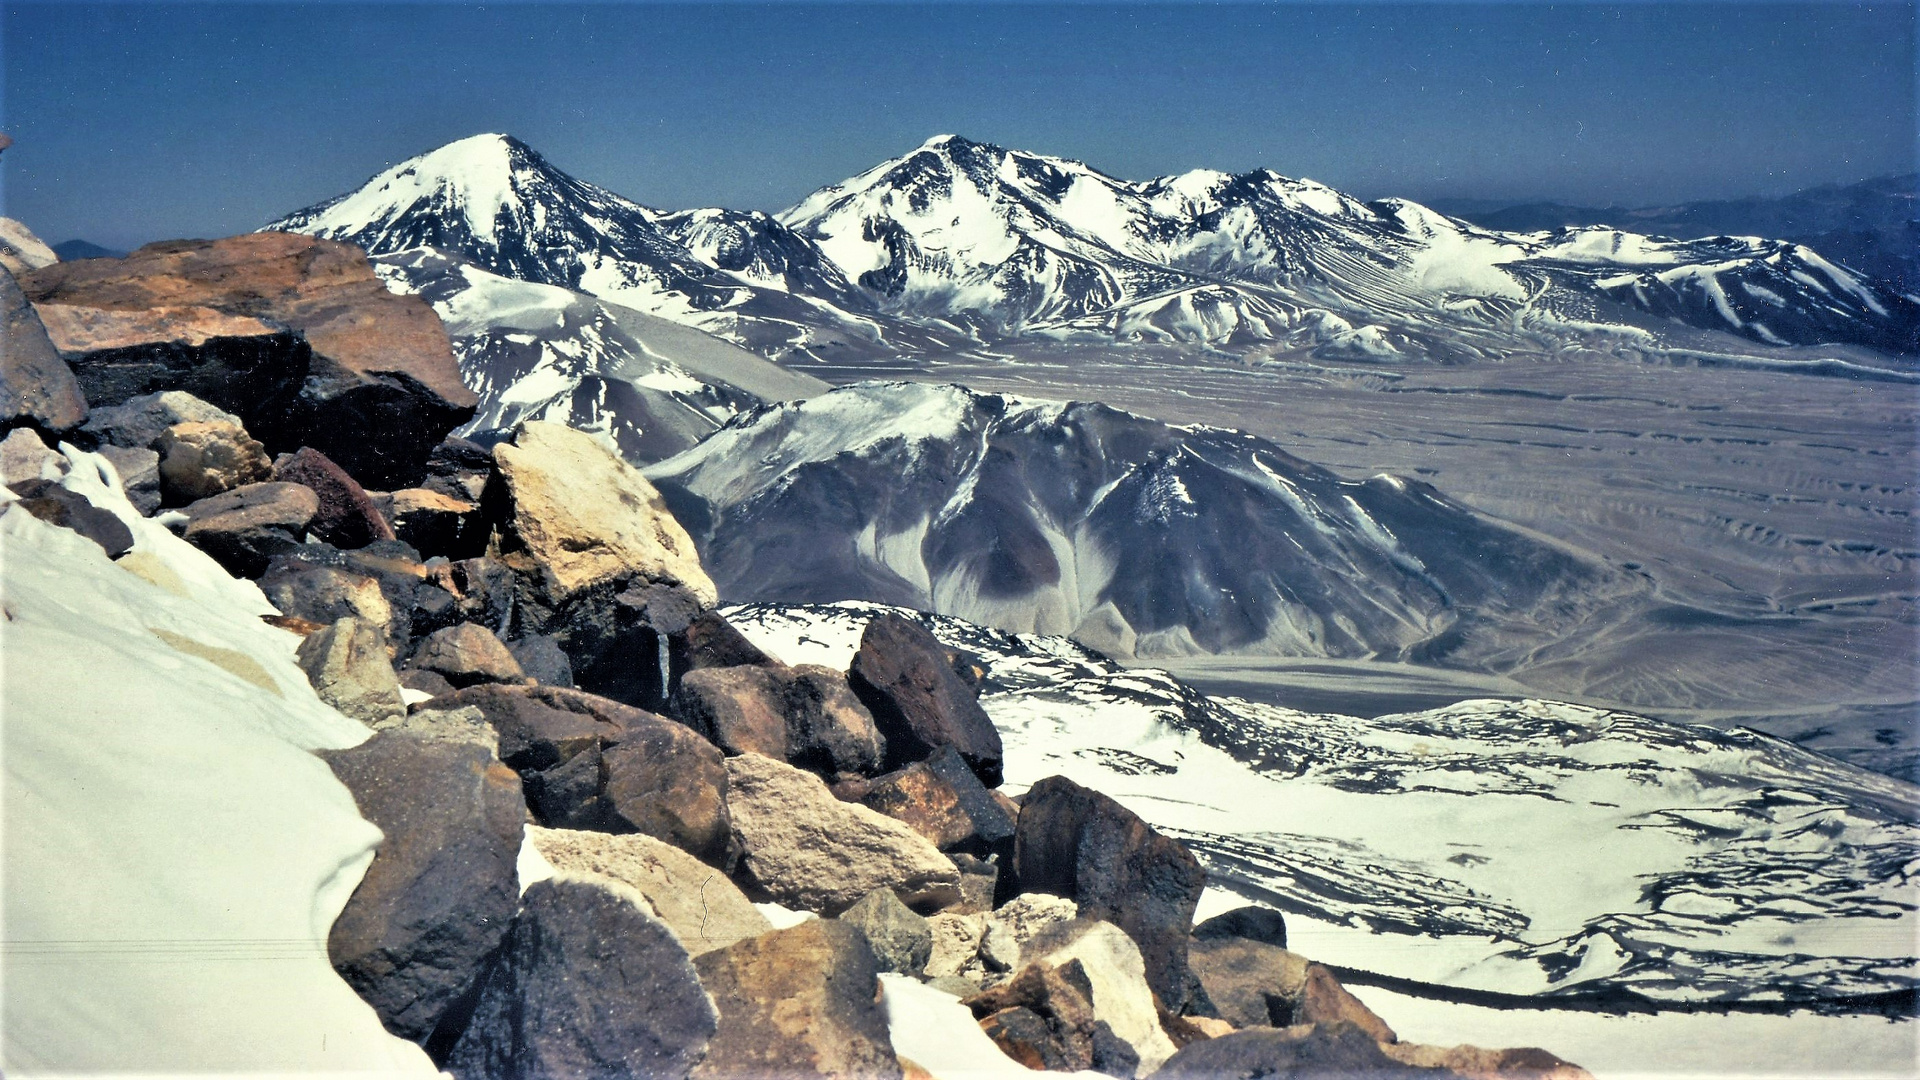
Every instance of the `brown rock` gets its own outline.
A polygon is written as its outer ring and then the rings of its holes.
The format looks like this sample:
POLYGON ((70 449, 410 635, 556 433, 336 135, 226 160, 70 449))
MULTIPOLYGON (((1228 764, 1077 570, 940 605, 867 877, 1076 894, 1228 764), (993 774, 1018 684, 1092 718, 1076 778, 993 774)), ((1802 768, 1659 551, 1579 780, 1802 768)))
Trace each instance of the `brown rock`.
POLYGON ((1076 1071, 1094 1068, 1093 1044, 1095 1020, 1091 984, 1082 964, 1074 959, 1062 965, 1040 964, 1026 966, 1006 982, 963 1000, 981 1022, 982 1029, 1013 1059, 1034 1068, 1058 1071, 1076 1071))
POLYGON ((694 964, 719 1010, 719 1025, 706 1058, 694 1076, 716 1080, 735 1077, 823 1077, 897 1080, 903 1075, 889 1038, 885 1014, 878 1002, 879 989, 874 960, 860 932, 835 920, 810 920, 796 926, 749 939, 699 957, 694 964))
POLYGON ((196 502, 183 509, 189 519, 183 537, 205 551, 233 575, 250 578, 261 577, 273 556, 295 549, 318 508, 318 500, 310 490, 300 485, 280 483, 248 484, 196 502))
POLYGON ((1317 963, 1308 964, 1306 983, 1300 1001, 1289 1020, 1291 1024, 1307 1023, 1324 1025, 1336 1023, 1349 1024, 1382 1044, 1397 1041, 1397 1036, 1385 1022, 1345 989, 1327 968, 1317 963))
POLYGON ((263 445, 250 437, 242 427, 221 421, 201 421, 176 424, 162 433, 158 448, 161 458, 159 466, 163 503, 177 506, 207 498, 240 486, 265 481, 273 474, 263 445))
POLYGON ((888 611, 869 621, 848 673, 848 680, 886 740, 889 764, 901 765, 924 758, 941 746, 953 746, 988 787, 1001 783, 1002 746, 998 731, 978 704, 974 692, 951 667, 946 651, 923 627, 888 611))
POLYGON ((477 708, 498 735, 499 754, 504 762, 522 774, 542 771, 564 763, 581 752, 618 742, 624 736, 629 722, 669 722, 607 700, 598 710, 577 700, 592 695, 557 695, 540 693, 550 688, 519 685, 477 684, 434 699, 434 708, 477 708))
POLYGON ((285 615, 325 624, 347 617, 381 628, 387 641, 404 640, 406 623, 395 624, 395 614, 379 581, 369 575, 342 568, 283 558, 271 563, 268 572, 260 578, 259 584, 269 601, 285 615))
POLYGON ((81 388, 106 405, 160 389, 184 389, 240 415, 252 433, 276 452, 312 445, 359 478, 384 489, 403 485, 421 472, 426 455, 450 429, 471 416, 478 399, 461 383, 446 331, 424 300, 385 290, 362 251, 345 244, 282 233, 258 233, 212 241, 173 241, 148 246, 122 259, 96 259, 51 265, 28 274, 20 285, 57 328, 54 344, 74 367, 81 388))
POLYGON ((630 829, 662 839, 715 866, 728 867, 733 857, 733 832, 730 814, 730 779, 721 752, 690 729, 661 717, 653 723, 630 723, 619 743, 603 751, 604 796, 610 821, 614 829, 630 829))
POLYGON ((10 272, 0 268, 0 350, 0 427, 29 424, 50 432, 63 432, 79 426, 87 417, 88 403, 72 370, 56 350, 41 319, 10 272))
POLYGON ((480 555, 485 549, 487 529, 476 502, 449 496, 427 488, 404 488, 388 494, 384 509, 393 534, 428 555, 439 555, 454 559, 480 555))
POLYGON ((1267 943, 1234 937, 1196 938, 1190 946, 1189 965, 1221 1018, 1240 1028, 1259 1026, 1285 1027, 1295 1022, 1294 1016, 1305 993, 1309 962, 1303 957, 1267 943))
POLYGON ((350 717, 370 726, 384 725, 405 716, 406 712, 400 693, 400 685, 386 653, 384 627, 346 617, 307 636, 298 649, 297 660, 320 699, 350 717))
POLYGON ((1467 1080, 1592 1080, 1592 1073, 1539 1048, 1487 1049, 1466 1045, 1445 1048, 1406 1043, 1381 1044, 1381 1050, 1389 1057, 1402 1064, 1446 1071, 1467 1080))
POLYGON ((790 763, 826 775, 872 775, 881 768, 886 756, 886 744, 869 710, 856 698, 844 674, 819 665, 799 665, 788 670, 785 693, 790 763))
POLYGON ((874 779, 861 803, 910 825, 944 851, 964 850, 977 855, 996 853, 1010 855, 1016 822, 991 796, 953 748, 944 746, 926 760, 874 779))
POLYGON ((156 449, 167 429, 185 422, 218 421, 244 426, 239 417, 184 391, 168 390, 137 396, 118 404, 94 408, 80 431, 102 443, 134 449, 156 449))
POLYGON ((745 665, 774 665, 778 663, 753 644, 717 612, 709 610, 702 613, 690 623, 686 631, 689 666, 691 670, 712 667, 729 667, 745 665))
POLYGON ((8 485, 18 497, 16 507, 49 524, 71 530, 99 544, 109 557, 117 559, 132 549, 134 538, 128 526, 113 512, 95 506, 81 494, 69 490, 50 480, 36 479, 8 485))
POLYGON ((303 446, 292 454, 277 459, 273 465, 273 479, 301 484, 315 491, 320 503, 320 510, 309 530, 321 541, 345 549, 362 547, 377 540, 394 540, 396 535, 365 490, 343 469, 319 451, 303 446))
POLYGON ((1183 1012, 1196 983, 1186 964, 1192 915, 1207 879, 1204 871, 1183 844, 1162 835, 1112 799, 1057 775, 1033 785, 1022 800, 1013 863, 1018 891, 1047 891, 1075 899, 1084 918, 1111 920, 1136 941, 1145 960, 1149 985, 1172 1012, 1183 1012))
POLYGON ((670 704, 670 712, 731 755, 754 753, 781 761, 788 760, 789 750, 784 671, 756 665, 697 669, 689 672, 681 679, 670 704))
POLYGON ((67 474, 69 466, 65 457, 49 448, 31 428, 16 428, 0 441, 0 484, 11 485, 41 479, 57 482, 67 474))
POLYGON ((434 632, 423 639, 409 663, 411 667, 438 672, 457 688, 483 682, 518 683, 525 681, 525 674, 504 643, 490 631, 472 623, 462 623, 434 632))
POLYGON ((1405 1064, 1388 1056, 1380 1045, 1359 1029, 1340 1024, 1281 1029, 1250 1029, 1190 1044, 1172 1056, 1155 1075, 1156 1080, 1219 1080, 1230 1077, 1429 1077, 1440 1080, 1452 1075, 1446 1071, 1405 1064))

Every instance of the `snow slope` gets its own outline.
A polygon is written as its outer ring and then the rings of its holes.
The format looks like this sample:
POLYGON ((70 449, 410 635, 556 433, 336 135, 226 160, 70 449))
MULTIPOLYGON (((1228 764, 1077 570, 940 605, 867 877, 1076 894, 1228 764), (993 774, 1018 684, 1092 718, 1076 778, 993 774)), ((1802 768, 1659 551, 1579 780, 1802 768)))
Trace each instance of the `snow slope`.
POLYGON ((113 563, 97 544, 11 508, 0 510, 0 657, 4 658, 4 926, 0 1066, 11 1076, 132 1071, 151 1074, 311 1072, 434 1075, 420 1048, 386 1034, 373 1012, 332 970, 325 951, 328 930, 369 864, 380 835, 312 749, 352 746, 369 732, 320 702, 292 660, 298 639, 259 620, 273 610, 253 584, 233 580, 208 558, 127 506, 103 458, 68 449, 74 470, 64 484, 125 519, 138 538, 135 551, 113 563))
MULTIPOLYGON (((1920 789, 1750 731, 1674 725, 1627 713, 1542 701, 1469 700, 1447 708, 1371 719, 1309 713, 1201 695, 1159 671, 1122 668, 1063 639, 1010 635, 941 617, 924 618, 938 638, 983 658, 989 670, 982 702, 1004 737, 1010 788, 1058 773, 1107 793, 1196 850, 1216 887, 1287 912, 1292 946, 1321 962, 1409 981, 1425 997, 1470 990, 1509 1003, 1654 1008, 1719 1003, 1867 1010, 1920 984, 1920 893, 1911 877, 1920 866, 1920 789)), ((757 644, 784 660, 846 667, 875 604, 806 607, 751 606, 726 613, 757 644)))

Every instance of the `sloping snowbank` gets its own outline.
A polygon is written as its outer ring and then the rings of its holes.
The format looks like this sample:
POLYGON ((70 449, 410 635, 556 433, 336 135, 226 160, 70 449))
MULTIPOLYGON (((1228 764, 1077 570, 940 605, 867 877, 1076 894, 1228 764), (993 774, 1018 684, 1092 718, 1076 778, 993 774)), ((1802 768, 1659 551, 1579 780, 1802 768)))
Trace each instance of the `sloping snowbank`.
POLYGON ((310 749, 355 745, 369 732, 318 701, 292 659, 297 639, 259 621, 271 608, 252 584, 234 581, 203 555, 126 506, 102 458, 69 450, 75 469, 65 484, 126 519, 138 543, 117 565, 95 543, 12 508, 0 510, 0 747, 4 761, 4 946, 0 1006, 0 1066, 10 1076, 83 1073, 331 1072, 433 1074, 423 1051, 384 1032, 371 1009, 331 970, 324 947, 328 930, 369 864, 380 832, 360 817, 351 796, 310 749))

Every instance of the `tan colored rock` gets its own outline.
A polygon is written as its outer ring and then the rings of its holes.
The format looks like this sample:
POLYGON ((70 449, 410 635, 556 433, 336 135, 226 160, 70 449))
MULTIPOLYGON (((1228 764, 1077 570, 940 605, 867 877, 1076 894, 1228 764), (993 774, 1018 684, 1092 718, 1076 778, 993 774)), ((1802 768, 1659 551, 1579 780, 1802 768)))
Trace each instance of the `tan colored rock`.
POLYGON ((163 497, 171 505, 181 505, 216 495, 246 484, 264 481, 272 477, 272 464, 260 442, 250 437, 241 426, 223 421, 192 421, 173 425, 162 434, 157 448, 161 456, 159 468, 163 497))
POLYGON ((833 919, 810 919, 795 926, 765 934, 701 956, 694 964, 720 1015, 706 1060, 692 1072, 696 1080, 730 1080, 741 1077, 794 1079, 812 1077, 899 1079, 902 1071, 892 1046, 872 953, 859 930, 833 919))
POLYGON ((1444 1048, 1411 1043, 1383 1043, 1380 1048, 1389 1058, 1407 1065, 1448 1070, 1467 1080, 1592 1080, 1592 1073, 1539 1048, 1486 1049, 1469 1045, 1444 1048))
POLYGON ((843 911, 877 888, 893 889, 909 906, 938 908, 959 899, 959 872, 952 861, 911 828, 867 808, 838 801, 818 776, 760 755, 747 754, 727 760, 728 802, 745 877, 776 901, 787 906, 829 915, 843 911))
POLYGON ((0 444, 0 482, 10 486, 21 482, 41 479, 57 481, 65 477, 70 468, 64 456, 48 448, 38 435, 30 428, 23 427, 12 430, 0 444))
POLYGON ((656 914, 672 929, 690 955, 697 956, 773 930, 772 924, 724 874, 666 842, 641 834, 617 834, 527 826, 526 834, 538 851, 557 871, 598 874, 630 886, 644 896, 656 914))
POLYGON ((932 950, 924 972, 928 978, 951 977, 966 980, 977 988, 987 975, 978 952, 987 926, 985 913, 942 912, 929 917, 928 923, 933 935, 932 950))
POLYGON ((1160 1026, 1154 995, 1147 982, 1145 964, 1138 946, 1119 928, 1108 922, 1084 919, 1048 927, 1026 945, 1022 963, 1061 966, 1078 959, 1090 982, 1096 1018, 1107 1023, 1115 1035, 1130 1044, 1139 1056, 1139 1076, 1149 1076, 1176 1051, 1176 1047, 1160 1026))
POLYGON ((511 553, 538 577, 548 602, 556 604, 597 585, 635 578, 684 587, 706 606, 717 602, 716 587, 702 568, 692 540, 667 509, 657 490, 635 469, 585 433, 549 422, 528 422, 519 428, 513 440, 496 445, 493 455, 511 502, 509 526, 511 553))
POLYGON ((320 699, 350 717, 370 726, 383 726, 405 718, 407 712, 400 693, 400 685, 386 652, 384 626, 344 617, 307 637, 298 648, 297 660, 320 699))
POLYGON ((24 224, 14 219, 0 217, 0 265, 14 275, 58 262, 58 256, 24 224))
POLYGON ((1049 894, 1021 894, 987 915, 979 951, 982 960, 990 970, 1009 971, 1022 967, 1024 946, 1048 927, 1072 921, 1078 916, 1078 906, 1071 900, 1049 894))
POLYGON ((177 343, 197 347, 217 338, 239 338, 274 335, 278 329, 256 318, 228 314, 209 307, 194 305, 172 305, 132 310, 100 308, 53 303, 35 305, 56 348, 65 354, 82 354, 149 343, 177 343))

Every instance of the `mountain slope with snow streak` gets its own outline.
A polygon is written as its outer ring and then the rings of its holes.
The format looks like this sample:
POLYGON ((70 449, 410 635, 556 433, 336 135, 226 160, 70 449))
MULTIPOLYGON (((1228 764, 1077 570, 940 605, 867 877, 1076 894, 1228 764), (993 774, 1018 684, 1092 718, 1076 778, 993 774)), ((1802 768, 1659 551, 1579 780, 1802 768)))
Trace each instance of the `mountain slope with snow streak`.
POLYGON ((741 415, 696 447, 646 470, 698 543, 723 596, 738 600, 802 602, 855 598, 910 605, 1017 630, 1069 634, 1113 651, 1143 655, 1244 652, 1313 656, 1415 658, 1440 664, 1495 665, 1560 638, 1597 612, 1640 596, 1643 579, 1482 517, 1416 482, 1388 476, 1348 482, 1252 436, 1220 429, 1171 427, 1097 404, 1029 401, 925 383, 865 383, 741 415))
MULTIPOLYGON (((913 614, 947 644, 979 656, 987 670, 981 702, 1004 736, 1011 788, 1059 773, 1109 794, 1197 851, 1215 887, 1286 911, 1292 946, 1322 962, 1413 982, 1442 997, 1450 990, 1605 1007, 1800 1004, 1844 1010, 1893 1007, 1920 982, 1914 944, 1919 929, 1920 789, 1745 729, 1716 730, 1556 702, 1483 700, 1373 719, 1301 712, 1201 694, 1160 671, 1123 668, 1064 639, 1007 634, 948 618, 913 614)), ((727 610, 729 621, 781 660, 845 666, 877 604, 757 605, 727 610)))
POLYGON ((710 335, 559 287, 506 278, 425 248, 374 257, 376 270, 392 288, 427 298, 448 328, 465 383, 481 398, 480 409, 460 434, 485 437, 528 419, 550 420, 607 435, 626 459, 650 463, 689 448, 737 413, 773 401, 808 397, 825 389, 824 383, 779 367, 753 353, 710 335))

